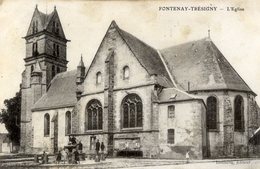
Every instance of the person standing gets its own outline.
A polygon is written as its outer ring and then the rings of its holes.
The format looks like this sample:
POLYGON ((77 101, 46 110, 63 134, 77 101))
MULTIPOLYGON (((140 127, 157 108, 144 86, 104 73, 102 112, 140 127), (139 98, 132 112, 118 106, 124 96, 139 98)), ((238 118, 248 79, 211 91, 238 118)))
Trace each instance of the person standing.
POLYGON ((82 154, 83 145, 82 145, 81 141, 79 141, 78 146, 79 153, 82 154))
POLYGON ((101 142, 101 152, 104 152, 105 148, 105 146, 103 142, 101 142))
POLYGON ((56 163, 59 164, 61 160, 61 155, 62 157, 61 151, 58 151, 56 158, 56 163))
POLYGON ((98 162, 100 161, 99 153, 100 147, 100 143, 98 139, 97 138, 96 147, 96 157, 95 161, 98 162))
POLYGON ((98 139, 97 138, 96 147, 96 153, 98 156, 100 148, 100 143, 98 139))
POLYGON ((105 160, 104 155, 105 146, 103 142, 101 142, 101 160, 105 160))
POLYGON ((189 150, 187 150, 186 153, 186 163, 189 163, 189 158, 190 158, 189 154, 189 150))

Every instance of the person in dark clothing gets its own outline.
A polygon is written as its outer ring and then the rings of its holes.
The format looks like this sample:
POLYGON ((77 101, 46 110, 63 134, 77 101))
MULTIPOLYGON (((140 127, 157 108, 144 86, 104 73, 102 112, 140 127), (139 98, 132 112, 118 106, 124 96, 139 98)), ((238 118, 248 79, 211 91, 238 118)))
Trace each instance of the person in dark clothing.
POLYGON ((101 142, 101 151, 104 152, 105 146, 103 142, 101 142))
POLYGON ((42 164, 44 164, 48 163, 48 156, 45 151, 43 151, 42 158, 42 164))
POLYGON ((61 160, 61 155, 62 157, 61 151, 59 151, 56 158, 56 163, 58 163, 59 164, 61 160))
POLYGON ((83 146, 81 142, 82 141, 79 141, 78 146, 79 153, 82 153, 83 146))
POLYGON ((80 163, 79 154, 77 150, 75 149, 74 153, 75 159, 75 163, 78 164, 80 163))
POLYGON ((69 140, 68 144, 69 146, 72 142, 72 138, 73 137, 69 136, 69 140))
POLYGON ((74 135, 71 139, 71 142, 74 146, 76 143, 76 139, 74 135))
POLYGON ((97 156, 99 153, 100 147, 100 143, 98 139, 97 138, 96 146, 96 150, 97 156))
POLYGON ((104 154, 105 146, 103 142, 102 141, 101 144, 101 160, 103 160, 104 162, 105 158, 104 154))

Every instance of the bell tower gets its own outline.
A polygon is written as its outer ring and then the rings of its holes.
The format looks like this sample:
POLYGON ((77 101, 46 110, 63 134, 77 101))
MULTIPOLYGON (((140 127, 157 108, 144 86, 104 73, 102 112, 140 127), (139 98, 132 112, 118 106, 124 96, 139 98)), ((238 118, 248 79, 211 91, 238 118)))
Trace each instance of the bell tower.
POLYGON ((26 35, 24 38, 26 41, 26 54, 24 59, 25 63, 25 69, 22 74, 22 83, 21 88, 22 92, 21 115, 21 152, 32 152, 32 144, 33 146, 32 137, 33 139, 31 124, 32 116, 32 112, 31 110, 33 106, 41 97, 48 90, 48 86, 57 73, 66 71, 67 69, 66 45, 69 40, 66 39, 56 8, 49 14, 45 14, 39 11, 37 6, 37 4, 26 35))

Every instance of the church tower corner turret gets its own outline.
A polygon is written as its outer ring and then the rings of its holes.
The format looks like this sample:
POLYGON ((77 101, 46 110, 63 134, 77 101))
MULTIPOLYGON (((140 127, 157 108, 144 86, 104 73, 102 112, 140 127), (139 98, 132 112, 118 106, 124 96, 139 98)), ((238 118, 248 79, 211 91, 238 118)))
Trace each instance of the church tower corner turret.
POLYGON ((24 60, 25 62, 25 69, 22 74, 22 82, 21 89, 22 93, 21 114, 21 152, 28 153, 32 152, 32 126, 31 122, 32 118, 32 113, 31 109, 33 106, 41 97, 47 90, 47 88, 54 76, 59 73, 67 70, 67 55, 66 50, 68 41, 65 36, 56 8, 49 14, 45 14, 39 11, 37 5, 36 6, 26 35, 24 38, 26 42, 26 52, 24 60))
POLYGON ((76 79, 77 89, 76 94, 78 101, 80 97, 80 95, 81 95, 83 91, 83 87, 82 83, 84 82, 85 74, 85 70, 86 70, 83 60, 83 58, 82 55, 79 63, 77 67, 77 75, 76 79))

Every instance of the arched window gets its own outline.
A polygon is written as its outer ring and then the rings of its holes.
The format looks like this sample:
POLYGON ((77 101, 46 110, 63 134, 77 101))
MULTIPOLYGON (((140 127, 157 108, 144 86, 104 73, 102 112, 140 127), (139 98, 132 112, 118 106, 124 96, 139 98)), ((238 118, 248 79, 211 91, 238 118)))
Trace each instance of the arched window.
POLYGON ((101 72, 97 72, 96 77, 96 84, 100 84, 102 80, 101 72))
POLYGON ((53 43, 53 56, 56 56, 56 45, 57 44, 53 43))
POLYGON ((38 21, 33 21, 33 34, 38 32, 38 21))
POLYGON ((52 23, 52 32, 55 33, 56 22, 54 20, 52 23))
POLYGON ((102 106, 99 100, 94 99, 90 101, 89 102, 87 105, 85 114, 87 126, 86 125, 87 130, 102 130, 103 122, 103 113, 102 106))
POLYGON ((235 97, 234 104, 234 130, 237 131, 243 131, 244 129, 244 102, 242 96, 239 95, 235 97))
POLYGON ((59 34, 59 23, 56 23, 56 28, 55 33, 58 34, 59 34))
POLYGON ((69 111, 66 112, 65 123, 65 131, 66 135, 71 134, 71 112, 69 111))
POLYGON ((123 79, 129 79, 130 71, 129 72, 129 67, 127 66, 126 65, 123 69, 123 79))
POLYGON ((217 129, 217 111, 218 109, 217 98, 213 96, 211 96, 207 98, 207 112, 206 110, 207 127, 209 129, 217 129))
POLYGON ((52 79, 55 75, 55 67, 56 66, 52 65, 52 79))
POLYGON ((56 44, 56 55, 58 58, 60 54, 58 53, 60 53, 59 50, 60 49, 58 44, 57 46, 56 44))
POLYGON ((44 136, 49 136, 50 134, 50 116, 47 112, 44 116, 44 136))
POLYGON ((129 94, 123 99, 122 104, 122 127, 125 128, 129 128, 142 127, 142 116, 143 112, 142 101, 140 97, 138 95, 134 94, 129 94))
POLYGON ((33 42, 32 50, 32 54, 33 56, 37 56, 38 54, 38 45, 36 41, 34 44, 33 42))

